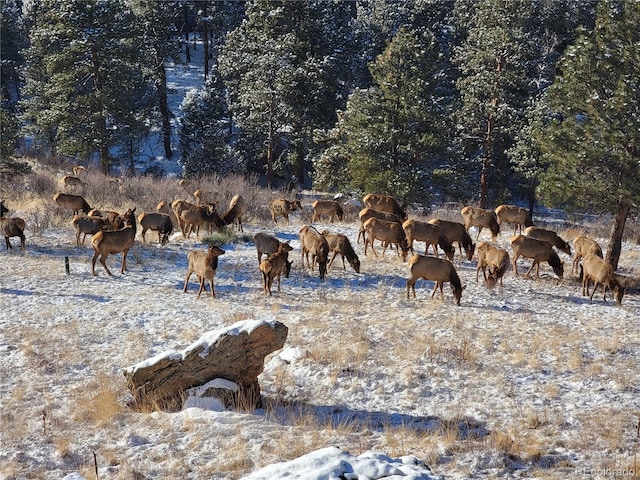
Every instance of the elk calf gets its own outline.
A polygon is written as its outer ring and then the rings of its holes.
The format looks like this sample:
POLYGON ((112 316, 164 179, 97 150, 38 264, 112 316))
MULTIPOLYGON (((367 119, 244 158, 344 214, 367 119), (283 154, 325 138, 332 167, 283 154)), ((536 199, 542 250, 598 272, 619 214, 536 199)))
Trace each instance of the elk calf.
POLYGON ((578 271, 578 268, 580 260, 590 254, 593 254, 603 259, 603 252, 601 246, 594 240, 582 235, 580 235, 574 239, 573 244, 574 244, 575 254, 572 265, 572 274, 578 271))
POLYGON ((215 245, 210 245, 207 251, 202 251, 196 250, 190 251, 187 255, 188 265, 188 269, 183 288, 183 292, 187 292, 188 282, 192 273, 196 273, 199 281, 199 290, 196 298, 200 298, 201 293, 205 290, 205 280, 209 280, 212 298, 216 297, 214 286, 214 277, 216 273, 218 265, 218 257, 226 252, 215 245))
POLYGON ((478 262, 476 272, 476 282, 478 281, 479 271, 482 270, 485 281, 489 287, 493 287, 499 280, 502 287, 502 279, 510 264, 510 260, 508 252, 502 248, 490 244, 486 242, 482 242, 477 245, 478 262), (489 269, 489 277, 487 278, 486 272, 487 266, 489 269))
POLYGON ((360 273, 360 261, 349 240, 345 235, 329 232, 327 229, 320 233, 326 238, 329 246, 330 252, 333 252, 333 256, 329 262, 328 267, 330 269, 337 255, 340 254, 342 258, 343 266, 343 270, 346 270, 345 257, 356 273, 360 273))
POLYGON ((4 236, 7 250, 13 248, 9 239, 12 237, 19 237, 20 239, 21 250, 23 251, 26 249, 26 245, 24 231, 26 227, 26 223, 25 220, 19 217, 0 217, 0 234, 4 236))
POLYGON ((281 292, 281 277, 284 273, 285 278, 289 278, 292 261, 288 261, 288 251, 284 246, 288 244, 281 244, 276 252, 270 255, 258 265, 262 274, 263 280, 263 290, 265 295, 272 295, 271 289, 274 277, 278 279, 278 292, 281 292))
POLYGON ((106 224, 103 218, 98 216, 79 215, 75 215, 71 222, 76 231, 76 245, 81 246, 80 235, 83 234, 82 245, 84 245, 86 234, 93 235, 106 228, 106 224))
POLYGON ((275 199, 270 203, 269 208, 272 218, 273 222, 277 225, 277 216, 282 216, 289 223, 289 213, 302 209, 301 202, 297 200, 295 201, 290 201, 286 199, 275 199))

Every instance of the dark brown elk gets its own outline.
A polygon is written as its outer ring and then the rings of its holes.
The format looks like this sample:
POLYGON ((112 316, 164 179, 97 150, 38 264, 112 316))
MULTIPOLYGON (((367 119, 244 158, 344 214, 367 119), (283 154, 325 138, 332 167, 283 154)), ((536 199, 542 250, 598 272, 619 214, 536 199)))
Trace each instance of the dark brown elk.
POLYGON ((340 254, 343 262, 343 270, 346 270, 345 257, 356 273, 360 273, 360 261, 349 240, 345 235, 330 232, 329 230, 325 230, 320 233, 327 239, 330 251, 333 255, 328 265, 330 269, 337 255, 340 254))
POLYGON ((477 240, 483 228, 488 228, 491 232, 493 241, 495 241, 500 229, 497 219, 496 214, 493 210, 488 210, 470 206, 466 206, 461 209, 461 214, 463 218, 464 224, 467 231, 473 226, 477 227, 477 240))
POLYGON ((58 192, 53 195, 53 200, 57 206, 57 214, 61 208, 62 209, 71 210, 74 215, 82 211, 86 213, 90 212, 92 209, 86 201, 82 196, 63 193, 58 192))
POLYGON ((302 253, 302 263, 304 268, 305 258, 307 266, 313 270, 315 263, 318 263, 320 279, 324 279, 327 271, 328 256, 330 251, 328 243, 325 237, 320 234, 314 227, 306 225, 302 227, 299 232, 299 236, 302 253), (309 261, 309 254, 312 258, 312 262, 309 261))
POLYGON ((150 212, 152 213, 141 213, 138 217, 138 221, 142 229, 141 236, 142 234, 143 243, 146 243, 145 233, 149 230, 156 231, 158 234, 158 242, 162 245, 167 245, 170 236, 173 232, 173 223, 170 216, 164 213, 150 212))
POLYGON ((440 289, 440 295, 442 300, 444 300, 443 287, 444 282, 449 282, 452 289, 455 304, 459 306, 463 291, 466 287, 462 286, 460 279, 451 261, 434 257, 426 256, 415 254, 410 258, 409 263, 411 277, 406 281, 407 295, 408 300, 410 297, 410 289, 413 293, 413 298, 416 298, 415 287, 417 280, 421 278, 427 280, 436 282, 431 297, 433 298, 438 288, 440 289))
POLYGON ((531 237, 546 241, 550 243, 554 246, 568 255, 571 255, 571 249, 568 243, 560 237, 559 237, 555 231, 534 226, 529 227, 525 228, 525 235, 531 237))
POLYGON ((402 224, 402 220, 396 215, 392 213, 382 211, 373 209, 368 207, 363 208, 365 209, 360 210, 359 217, 361 222, 361 226, 358 234, 357 243, 359 243, 361 237, 364 239, 365 234, 363 224, 370 218, 377 218, 383 220, 394 222, 402 224))
POLYGON ((230 202, 229 209, 223 214, 222 220, 225 226, 228 225, 233 224, 238 226, 238 230, 242 232, 243 231, 242 218, 246 210, 246 203, 244 199, 241 195, 235 195, 230 202))
POLYGON ((524 208, 514 205, 503 204, 496 207, 495 212, 499 226, 503 223, 509 223, 514 225, 514 236, 518 233, 522 233, 523 226, 525 227, 534 226, 528 211, 524 208))
POLYGON ((112 231, 100 231, 95 234, 92 239, 92 246, 94 250, 94 255, 92 259, 92 275, 96 276, 95 267, 97 259, 100 258, 100 262, 109 276, 113 275, 106 264, 106 260, 109 254, 122 253, 121 273, 126 273, 126 260, 129 249, 134 245, 136 233, 136 225, 135 208, 127 210, 123 216, 126 224, 123 229, 112 231))
POLYGON ((389 244, 395 246, 396 252, 401 257, 403 262, 406 261, 409 249, 409 247, 406 236, 401 224, 373 218, 369 218, 363 225, 365 231, 364 252, 366 257, 368 244, 370 244, 375 256, 379 256, 374 248, 373 244, 376 239, 381 241, 384 245, 383 250, 383 256, 389 244))
POLYGON ((344 213, 342 208, 338 202, 334 200, 317 200, 312 202, 313 214, 312 212, 311 222, 318 220, 323 216, 328 216, 330 223, 333 223, 335 218, 342 222, 344 213))
POLYGON ((185 237, 189 238, 191 232, 195 232, 196 237, 199 236, 200 227, 213 225, 220 231, 224 227, 224 223, 215 210, 215 206, 211 205, 197 205, 185 210, 180 213, 180 218, 184 226, 186 233, 185 237))
POLYGON ((478 280, 480 270, 482 270, 486 285, 493 288, 499 279, 501 287, 502 285, 502 278, 510 265, 510 260, 508 252, 504 249, 493 245, 487 242, 482 242, 477 245, 478 262, 476 272, 476 283, 478 280), (489 277, 487 277, 486 271, 487 267, 489 270, 489 277))
POLYGON ((428 223, 438 226, 452 244, 458 243, 460 253, 462 254, 463 247, 466 254, 467 260, 472 261, 476 246, 473 242, 468 232, 462 223, 440 219, 433 219, 428 221, 428 223))
POLYGON ((273 222, 277 225, 277 216, 282 216, 289 223, 289 214, 294 211, 300 210, 302 209, 301 202, 297 200, 295 201, 290 201, 286 199, 275 199, 270 203, 269 208, 273 222))
POLYGON ((90 216, 82 214, 74 216, 71 222, 76 231, 76 246, 84 245, 86 235, 93 235, 104 229, 106 229, 107 225, 102 217, 96 216, 90 216), (82 242, 80 242, 80 235, 83 234, 82 242))
POLYGON ((594 240, 583 235, 580 235, 573 240, 574 250, 574 257, 572 265, 572 274, 578 271, 578 268, 580 260, 590 254, 593 254, 603 259, 603 252, 601 246, 594 240))
POLYGON ((433 247, 434 256, 438 257, 438 246, 440 246, 449 260, 453 261, 455 253, 455 249, 450 241, 438 226, 426 222, 410 219, 401 224, 404 229, 411 252, 413 252, 413 241, 425 241, 425 256, 428 252, 429 246, 433 247))
POLYGON ((613 267, 600 257, 594 254, 588 254, 584 259, 582 267, 582 295, 588 295, 591 301, 599 285, 603 285, 603 299, 606 303, 606 293, 607 287, 611 290, 617 303, 621 304, 625 291, 616 276, 613 267), (594 281, 594 286, 593 291, 589 295, 589 285, 590 281, 594 281))
POLYGON ((561 279, 563 278, 563 265, 553 247, 550 243, 544 240, 522 235, 511 236, 510 242, 514 253, 513 262, 513 269, 516 276, 518 275, 517 268, 517 261, 520 256, 534 260, 531 266, 525 275, 528 276, 536 266, 536 277, 539 277, 539 266, 540 262, 545 261, 552 267, 555 274, 561 279))
POLYGON ((408 217, 406 211, 401 206, 399 202, 393 196, 378 194, 368 194, 363 197, 363 201, 366 207, 368 207, 377 210, 395 214, 399 217, 401 221, 405 221, 408 217))
POLYGON ((183 288, 183 292, 187 292, 189 279, 193 273, 196 273, 199 281, 199 290, 196 298, 200 298, 201 293, 205 290, 205 281, 209 280, 212 298, 216 297, 214 286, 214 279, 218 266, 218 257, 226 252, 218 247, 210 244, 206 251, 194 250, 190 251, 187 255, 188 265, 188 269, 183 288))
POLYGON ((288 252, 294 249, 290 246, 288 242, 282 242, 277 238, 263 232, 259 232, 254 235, 254 242, 257 250, 258 260, 258 264, 260 264, 262 260, 262 255, 265 254, 268 256, 276 253, 281 246, 284 250, 288 252))
POLYGON ((0 217, 0 234, 4 236, 7 250, 13 248, 10 242, 10 237, 20 237, 20 246, 22 251, 26 250, 26 244, 24 232, 26 225, 25 220, 19 217, 0 217))
POLYGON ((290 252, 283 247, 287 244, 281 244, 278 250, 274 253, 270 255, 264 260, 260 262, 259 266, 263 279, 263 286, 264 294, 270 296, 272 295, 271 288, 275 277, 278 281, 277 284, 278 292, 281 292, 281 276, 284 274, 285 278, 289 278, 291 266, 293 262, 288 260, 288 252, 290 252))

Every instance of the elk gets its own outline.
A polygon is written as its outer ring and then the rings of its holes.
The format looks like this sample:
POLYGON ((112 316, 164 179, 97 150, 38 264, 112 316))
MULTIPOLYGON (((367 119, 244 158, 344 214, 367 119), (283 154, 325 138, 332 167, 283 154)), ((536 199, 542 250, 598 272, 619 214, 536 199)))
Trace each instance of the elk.
POLYGON ((410 219, 401 224, 406 235, 410 250, 413 252, 413 241, 425 241, 425 256, 428 252, 429 246, 433 247, 434 256, 438 257, 438 245, 442 248, 449 260, 453 261, 455 253, 455 249, 452 244, 437 225, 412 219, 410 219))
POLYGON ((572 273, 577 272, 580 260, 590 254, 593 254, 603 259, 603 252, 601 246, 594 240, 589 238, 584 235, 580 235, 573 240, 574 250, 575 248, 575 254, 572 265, 572 273))
POLYGON ((524 208, 514 205, 503 204, 496 207, 495 212, 498 224, 506 223, 510 223, 514 225, 514 237, 518 232, 522 233, 523 226, 525 227, 534 226, 528 211, 524 208))
POLYGON ((585 256, 582 267, 582 295, 588 295, 591 301, 600 283, 603 287, 603 299, 606 303, 606 293, 607 287, 611 290, 617 303, 620 304, 624 295, 625 290, 616 277, 613 267, 600 257, 592 253, 585 256), (593 291, 589 295, 589 284, 592 279, 594 283, 593 291))
POLYGON ((468 232, 470 228, 472 226, 478 227, 476 240, 478 238, 483 228, 488 228, 491 232, 493 241, 495 241, 500 229, 497 219, 496 214, 493 210, 488 210, 470 206, 466 206, 461 209, 461 214, 464 221, 465 228, 468 232))
POLYGON ((520 256, 527 258, 533 259, 533 263, 525 275, 528 276, 536 266, 536 277, 539 277, 539 265, 541 261, 546 261, 552 267, 555 274, 561 279, 563 278, 563 265, 553 247, 549 242, 528 236, 521 235, 511 236, 510 243, 514 252, 513 263, 513 269, 516 276, 518 275, 517 268, 517 261, 520 256))
POLYGON ((263 279, 263 286, 264 294, 271 296, 272 294, 271 289, 274 277, 278 279, 278 292, 281 292, 281 277, 284 273, 285 278, 289 278, 291 266, 293 262, 288 260, 288 251, 285 247, 286 244, 282 243, 276 252, 270 255, 264 260, 260 262, 259 266, 263 279))
POLYGON ((320 279, 323 280, 325 277, 327 269, 328 256, 330 251, 329 245, 325 237, 320 234, 314 227, 306 225, 301 228, 299 232, 299 236, 302 253, 302 263, 304 267, 305 258, 306 260, 307 266, 313 270, 313 266, 316 262, 318 263, 320 279), (309 254, 311 254, 312 262, 309 262, 309 254))
POLYGON ((143 243, 146 243, 145 235, 148 230, 157 231, 159 243, 164 246, 168 243, 169 238, 173 231, 173 223, 170 216, 164 213, 150 212, 152 213, 141 213, 138 217, 138 221, 142 229, 141 236, 142 234, 143 243))
POLYGON ((92 209, 86 201, 82 196, 63 193, 58 192, 53 195, 53 200, 57 206, 56 214, 57 212, 58 214, 60 209, 64 209, 71 210, 74 215, 78 214, 81 211, 88 214, 92 209))
POLYGON ((102 217, 96 216, 90 216, 81 214, 83 215, 75 215, 71 222, 76 231, 76 245, 81 246, 80 235, 83 234, 82 245, 84 245, 86 234, 93 235, 107 227, 105 221, 102 217))
POLYGON ((364 253, 366 257, 368 244, 371 244, 371 249, 377 258, 378 255, 373 246, 374 240, 378 239, 384 243, 383 256, 388 245, 394 245, 396 249, 396 253, 402 256, 402 261, 405 262, 408 254, 409 246, 406 236, 401 224, 373 218, 369 218, 363 225, 366 235, 364 242, 364 253), (398 250, 400 249, 402 253, 398 250))
POLYGON ((388 195, 374 194, 368 194, 363 197, 363 201, 366 207, 368 207, 377 210, 395 214, 403 221, 407 220, 407 215, 405 210, 401 207, 399 202, 393 197, 388 195))
POLYGON ((525 229, 525 235, 531 237, 536 238, 541 240, 545 240, 554 246, 568 255, 571 255, 571 250, 569 245, 566 241, 559 237, 555 231, 534 226, 530 226, 525 229))
POLYGON ((508 252, 504 249, 493 245, 487 242, 482 242, 477 245, 478 262, 476 272, 476 282, 478 282, 479 271, 482 270, 485 281, 489 287, 493 287, 499 280, 502 287, 502 279, 510 264, 510 260, 508 252), (487 278, 486 272, 487 266, 489 269, 489 277, 487 278))
POLYGON ((136 233, 136 220, 135 213, 136 207, 126 211, 123 216, 125 221, 125 227, 119 230, 111 231, 102 230, 93 235, 92 242, 94 253, 92 260, 92 275, 96 277, 95 267, 96 261, 100 256, 100 261, 109 276, 113 275, 106 264, 106 260, 109 254, 122 253, 121 272, 123 275, 126 270, 126 259, 129 250, 134 244, 136 233))
POLYGON ((439 219, 433 219, 428 221, 428 223, 438 226, 451 243, 458 243, 460 253, 462 254, 462 249, 464 248, 468 261, 472 260, 476 247, 464 225, 458 222, 439 219))
POLYGON ((246 210, 246 203, 244 199, 241 195, 235 195, 230 202, 229 208, 224 214, 222 218, 224 225, 228 225, 233 224, 238 226, 238 230, 242 232, 243 230, 242 222, 242 218, 246 210))
POLYGON ((197 205, 181 212, 180 217, 186 231, 186 235, 183 233, 188 239, 191 232, 195 230, 196 237, 199 236, 200 227, 204 225, 215 225, 218 230, 220 231, 224 225, 222 220, 215 211, 215 205, 197 205))
POLYGON ((8 250, 13 248, 10 242, 10 237, 20 237, 20 249, 25 252, 26 246, 24 231, 26 227, 26 223, 25 220, 19 217, 0 217, 0 234, 4 236, 5 238, 6 249, 8 250))
POLYGON ((79 165, 75 165, 72 169, 74 176, 78 177, 86 173, 86 168, 83 166, 79 165))
POLYGON ((418 279, 423 278, 423 279, 436 282, 431 297, 433 298, 438 288, 440 289, 441 300, 444 300, 443 287, 444 282, 449 282, 452 289, 455 304, 459 306, 461 301, 462 293, 466 286, 462 286, 461 281, 451 261, 434 257, 425 256, 418 254, 414 254, 409 261, 411 277, 406 281, 407 299, 410 299, 410 289, 413 293, 413 298, 416 298, 415 285, 418 279))
POLYGON ((317 220, 323 215, 329 216, 330 223, 334 223, 334 218, 336 218, 342 222, 344 213, 342 208, 338 202, 334 200, 317 200, 312 202, 313 214, 312 212, 311 222, 315 222, 317 220))
POLYGON ((282 216, 289 223, 289 213, 302 209, 301 202, 297 200, 295 201, 290 201, 286 199, 275 199, 270 203, 269 208, 273 222, 277 225, 277 215, 282 216))
POLYGON ((104 222, 104 227, 101 229, 110 230, 118 230, 124 227, 125 223, 122 215, 115 211, 93 209, 88 212, 87 216, 92 216, 101 217, 104 222))
POLYGON ((357 243, 359 243, 361 236, 364 240, 365 234, 363 224, 370 218, 377 218, 383 220, 394 222, 402 224, 402 220, 396 215, 392 213, 382 211, 373 209, 374 208, 365 207, 364 209, 360 210, 359 215, 360 220, 362 224, 358 234, 357 243))
POLYGON ((191 208, 196 206, 196 205, 187 201, 183 200, 176 200, 171 203, 171 208, 173 212, 177 219, 178 225, 183 235, 183 237, 186 236, 185 227, 184 221, 181 218, 181 213, 191 208))
POLYGON ((325 230, 320 233, 327 239, 330 251, 333 252, 333 256, 329 262, 328 267, 330 269, 337 255, 340 254, 343 262, 343 270, 346 270, 345 257, 356 273, 360 273, 360 261, 349 240, 345 235, 330 232, 329 230, 325 230))
POLYGON ((84 183, 80 178, 76 176, 67 175, 62 178, 62 182, 65 187, 79 187, 84 185, 84 183))
POLYGON ((218 265, 218 257, 226 252, 218 247, 210 244, 207 251, 193 250, 187 254, 188 265, 188 269, 183 288, 183 292, 187 293, 188 282, 193 272, 195 272, 199 281, 199 290, 196 298, 199 299, 202 292, 206 290, 204 281, 209 280, 212 298, 216 297, 214 286, 214 277, 216 273, 218 265))
POLYGON ((254 235, 254 242, 257 250, 258 258, 258 264, 260 264, 262 259, 262 254, 270 255, 277 252, 281 246, 286 252, 293 251, 293 247, 290 246, 288 242, 283 242, 275 237, 263 232, 259 232, 254 235))
POLYGON ((158 213, 162 213, 169 214, 172 212, 170 205, 165 201, 161 201, 156 205, 156 210, 158 213))

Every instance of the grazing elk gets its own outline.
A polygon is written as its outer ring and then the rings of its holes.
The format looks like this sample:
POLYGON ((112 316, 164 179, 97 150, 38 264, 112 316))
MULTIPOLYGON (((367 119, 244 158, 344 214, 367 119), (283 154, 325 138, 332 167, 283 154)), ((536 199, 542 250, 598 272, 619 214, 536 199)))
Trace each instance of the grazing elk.
POLYGON ((302 263, 304 267, 305 259, 307 266, 313 270, 316 261, 318 264, 320 279, 324 279, 326 274, 327 268, 328 257, 330 250, 329 245, 325 237, 320 234, 314 227, 306 225, 301 228, 299 232, 299 236, 302 253, 302 263), (312 262, 309 262, 309 254, 311 254, 312 262))
POLYGON ((275 237, 263 232, 259 232, 254 235, 254 242, 257 250, 258 260, 258 264, 260 264, 262 260, 262 255, 265 254, 268 256, 274 254, 281 248, 288 252, 294 249, 290 246, 288 242, 283 242, 275 237))
POLYGON ((223 214, 222 220, 225 226, 228 225, 233 224, 238 226, 238 230, 242 232, 243 231, 242 218, 246 210, 246 203, 244 199, 241 195, 235 195, 230 202, 229 209, 223 214))
POLYGON ((525 235, 534 238, 547 241, 554 246, 568 255, 571 255, 571 249, 568 243, 560 237, 559 237, 555 231, 534 226, 529 227, 525 228, 525 235))
POLYGON ((463 247, 466 254, 467 260, 471 261, 473 257, 476 247, 464 225, 458 222, 439 219, 433 219, 428 221, 428 223, 438 226, 451 243, 458 243, 460 253, 462 254, 463 247))
POLYGON ((141 213, 138 217, 138 221, 142 229, 141 236, 142 234, 143 243, 146 243, 145 235, 148 230, 157 231, 159 243, 164 246, 168 243, 170 235, 173 233, 173 223, 170 216, 164 213, 150 212, 152 213, 141 213))
POLYGON ((563 278, 563 265, 553 247, 550 243, 544 240, 522 235, 511 236, 510 242, 514 253, 513 262, 513 269, 516 276, 518 275, 517 268, 517 261, 520 256, 527 258, 533 259, 532 265, 526 273, 526 277, 530 274, 534 267, 536 267, 536 277, 539 277, 539 265, 541 261, 546 261, 552 267, 555 274, 561 279, 563 278))
POLYGON ((90 216, 82 214, 74 216, 71 222, 76 231, 76 246, 84 245, 86 235, 94 235, 103 229, 107 229, 107 225, 102 217, 96 216, 90 216), (80 235, 83 234, 82 243, 80 241, 80 235))
POLYGON ((26 227, 26 223, 25 220, 19 217, 0 217, 0 234, 4 236, 5 238, 6 249, 8 250, 13 248, 10 242, 10 237, 20 237, 20 246, 22 251, 26 250, 26 245, 24 231, 26 227))
POLYGON ((410 250, 413 254, 413 241, 425 241, 425 255, 428 254, 429 245, 433 247, 434 256, 438 257, 438 244, 443 250, 447 258, 452 261, 455 254, 455 249, 453 245, 439 227, 436 225, 412 219, 410 219, 401 224, 406 235, 410 250))
POLYGON ((281 292, 281 276, 284 274, 285 278, 289 278, 291 266, 293 262, 288 260, 288 251, 284 246, 287 244, 281 244, 277 251, 269 256, 259 264, 259 268, 262 274, 263 280, 263 286, 264 294, 271 296, 272 294, 271 289, 274 278, 278 280, 277 284, 278 292, 281 292))
POLYGON ((325 215, 329 217, 330 223, 334 223, 334 218, 336 218, 342 222, 344 213, 342 208, 338 202, 334 200, 317 200, 312 202, 313 214, 312 212, 311 222, 316 222, 314 221, 319 220, 322 215, 325 215))
POLYGON ((224 226, 224 224, 222 220, 216 212, 214 205, 196 205, 184 210, 180 213, 180 218, 184 226, 186 233, 184 231, 183 234, 188 239, 192 231, 195 232, 196 237, 199 236, 200 227, 214 225, 220 232, 224 226))
POLYGON ((367 255, 367 248, 370 243, 371 249, 376 257, 378 256, 373 244, 376 239, 380 240, 384 245, 382 254, 384 254, 388 245, 394 245, 398 255, 402 257, 402 262, 406 261, 409 249, 409 245, 404 231, 401 224, 373 218, 369 218, 363 225, 366 235, 364 241, 364 254, 367 255))
POLYGON ((377 210, 392 213, 399 217, 401 221, 405 221, 408 217, 406 211, 401 206, 399 202, 393 196, 378 194, 368 194, 363 197, 364 206, 377 210))
POLYGON ((582 295, 588 295, 591 301, 599 285, 602 284, 603 288, 603 299, 606 303, 606 291, 607 287, 611 289, 617 303, 621 304, 625 290, 616 277, 613 267, 600 257, 593 253, 585 256, 582 267, 582 295), (589 284, 592 279, 594 283, 593 291, 589 295, 589 284))
POLYGON ((482 242, 477 245, 478 262, 476 272, 476 282, 478 282, 479 272, 481 269, 487 286, 492 287, 499 281, 502 287, 502 278, 508 269, 510 264, 510 260, 508 252, 504 249, 493 245, 487 242, 482 242), (486 272, 487 267, 489 270, 489 277, 487 277, 486 272))
POLYGON ((368 207, 364 207, 366 208, 360 210, 359 214, 359 218, 361 222, 361 228, 360 226, 357 242, 358 244, 360 242, 360 238, 365 239, 365 234, 363 224, 370 218, 376 218, 397 223, 402 224, 402 220, 396 215, 392 213, 382 211, 373 209, 368 207))
POLYGON ((330 251, 334 253, 329 263, 328 266, 330 269, 337 255, 340 254, 342 258, 343 266, 343 270, 346 270, 345 257, 356 273, 360 273, 360 261, 349 240, 345 235, 330 232, 329 230, 325 230, 320 233, 327 239, 330 251))
POLYGON ((413 293, 413 298, 416 298, 415 285, 418 279, 423 278, 423 279, 436 282, 431 297, 433 298, 438 288, 440 289, 440 295, 442 300, 444 300, 443 287, 444 282, 450 282, 453 294, 455 304, 459 306, 463 291, 466 287, 462 286, 461 281, 451 261, 443 259, 415 254, 410 258, 409 263, 411 277, 406 281, 407 295, 408 300, 410 297, 410 289, 413 293))
POLYGON ((286 199, 276 199, 270 202, 269 208, 273 222, 277 225, 277 216, 282 216, 289 223, 289 214, 294 211, 300 210, 302 209, 301 202, 297 200, 293 201, 290 201, 286 199))
POLYGON ((514 205, 503 204, 496 207, 495 212, 498 224, 506 223, 510 223, 514 225, 514 236, 518 233, 522 233, 523 226, 525 227, 534 226, 528 211, 524 208, 514 205))
POLYGON ((463 218, 465 227, 468 232, 471 226, 477 227, 477 235, 476 239, 478 239, 483 228, 488 228, 491 232, 494 242, 500 230, 500 226, 497 220, 496 213, 492 210, 483 209, 470 206, 466 206, 461 209, 461 214, 463 218))
POLYGON ((214 279, 218 265, 218 257, 226 252, 218 247, 210 244, 207 251, 192 250, 187 255, 188 265, 188 269, 183 288, 183 292, 187 293, 188 284, 191 274, 196 272, 199 282, 199 290, 196 298, 200 298, 201 293, 205 290, 205 281, 209 280, 212 298, 216 297, 214 286, 214 279))
POLYGON ((53 200, 57 206, 56 214, 61 209, 71 210, 74 215, 78 214, 81 211, 88 214, 92 209, 86 201, 82 196, 63 193, 58 192, 53 195, 53 200))
POLYGON ((578 268, 580 260, 590 254, 593 254, 603 259, 603 252, 601 246, 594 240, 583 235, 580 235, 573 240, 575 254, 572 265, 572 274, 578 271, 578 268))
POLYGON ((134 244, 136 233, 136 225, 135 208, 127 210, 123 216, 125 221, 125 227, 119 230, 111 231, 102 230, 93 235, 91 244, 94 250, 94 255, 92 259, 92 275, 96 277, 95 267, 96 261, 100 256, 100 262, 109 276, 113 275, 106 264, 106 260, 109 254, 122 253, 121 272, 124 274, 126 270, 126 259, 129 250, 134 244))
POLYGON ((80 178, 76 176, 67 175, 62 178, 62 182, 65 187, 81 187, 85 184, 84 183, 80 178))

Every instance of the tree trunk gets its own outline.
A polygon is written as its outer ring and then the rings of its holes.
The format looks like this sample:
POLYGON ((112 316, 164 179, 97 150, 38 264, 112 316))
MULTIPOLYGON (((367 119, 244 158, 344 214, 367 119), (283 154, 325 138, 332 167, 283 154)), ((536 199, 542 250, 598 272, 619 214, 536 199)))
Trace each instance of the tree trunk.
POLYGON ((167 93, 166 72, 163 60, 158 59, 157 65, 156 88, 159 100, 159 108, 162 119, 162 126, 164 150, 166 158, 170 159, 173 156, 171 146, 171 135, 170 112, 167 99, 167 93))
POLYGON ((617 268, 621 251, 622 239, 626 220, 630 211, 630 205, 627 201, 620 199, 618 203, 617 210, 614 218, 614 222, 610 234, 609 241, 605 260, 617 271, 617 268))

